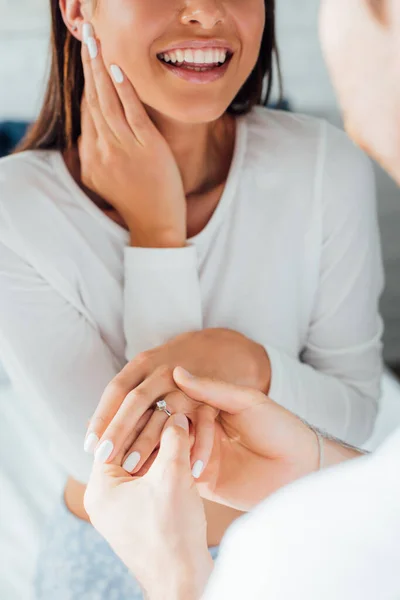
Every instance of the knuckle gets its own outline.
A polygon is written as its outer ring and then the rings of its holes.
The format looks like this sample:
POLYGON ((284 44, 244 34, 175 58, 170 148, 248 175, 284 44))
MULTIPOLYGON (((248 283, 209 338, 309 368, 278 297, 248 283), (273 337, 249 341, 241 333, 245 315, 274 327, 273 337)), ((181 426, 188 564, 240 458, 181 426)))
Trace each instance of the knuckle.
POLYGON ((157 376, 164 380, 168 382, 172 380, 172 370, 169 366, 164 364, 164 365, 159 366, 157 369, 157 376))
POLYGON ((105 99, 107 100, 103 100, 102 107, 102 111, 103 115, 107 121, 111 121, 115 119, 116 109, 115 105, 112 101, 105 99))
POLYGON ((92 108, 97 107, 97 97, 96 93, 92 90, 88 90, 86 93, 86 100, 88 105, 92 108))
POLYGON ((141 114, 136 114, 132 115, 131 119, 131 123, 134 129, 138 129, 142 130, 146 128, 148 125, 147 115, 146 118, 143 114, 139 113, 141 114))
POLYGON ((158 440, 152 435, 150 434, 142 434, 139 439, 137 445, 139 446, 141 450, 141 454, 142 454, 146 451, 150 452, 156 445, 158 440))
POLYGON ((124 403, 129 404, 127 405, 132 405, 144 402, 147 396, 145 391, 141 389, 135 389, 128 393, 128 394, 125 399, 124 403))
POLYGON ((123 387, 121 382, 118 377, 116 377, 107 385, 103 394, 103 398, 107 400, 111 400, 120 396, 123 391, 123 387))
POLYGON ((92 493, 91 486, 89 485, 86 490, 83 501, 85 510, 85 511, 91 516, 94 512, 95 514, 97 506, 96 495, 92 493))
POLYGON ((135 364, 135 366, 146 366, 149 361, 150 357, 150 352, 146 351, 147 352, 142 352, 137 355, 134 360, 131 364, 135 364))

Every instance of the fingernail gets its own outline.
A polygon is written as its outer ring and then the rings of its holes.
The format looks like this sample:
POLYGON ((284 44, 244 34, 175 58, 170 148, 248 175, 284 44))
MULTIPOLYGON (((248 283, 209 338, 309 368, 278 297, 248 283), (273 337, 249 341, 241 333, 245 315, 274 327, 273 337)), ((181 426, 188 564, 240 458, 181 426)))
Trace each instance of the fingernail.
POLYGON ((94 454, 95 449, 99 441, 99 437, 94 433, 93 432, 89 434, 88 434, 85 440, 84 446, 84 450, 85 452, 90 454, 94 454))
POLYGON ((183 429, 187 432, 189 431, 189 424, 188 420, 186 416, 182 414, 175 414, 173 418, 174 418, 174 424, 179 427, 183 429))
POLYGON ((136 452, 131 453, 126 459, 123 464, 123 469, 130 473, 136 468, 140 461, 141 457, 140 453, 135 451, 136 452))
POLYGON ((96 462, 105 463, 111 455, 113 451, 114 447, 113 443, 111 441, 107 440, 103 442, 97 450, 95 454, 95 458, 96 462))
POLYGON ((92 60, 96 58, 98 54, 98 48, 97 43, 94 37, 90 37, 87 42, 87 45, 90 57, 92 60))
POLYGON ((82 33, 83 41, 86 45, 87 44, 89 40, 89 38, 94 37, 94 31, 93 26, 89 23, 84 23, 82 29, 82 33))
POLYGON ((201 475, 203 471, 204 467, 204 465, 203 461, 199 460, 194 464, 192 471, 192 474, 195 479, 198 479, 201 475))
POLYGON ((190 373, 190 372, 185 369, 181 367, 179 367, 180 370, 182 375, 187 378, 194 378, 194 375, 190 373))
POLYGON ((114 79, 117 84, 121 84, 124 80, 124 76, 122 70, 116 65, 111 65, 110 68, 111 73, 114 79))

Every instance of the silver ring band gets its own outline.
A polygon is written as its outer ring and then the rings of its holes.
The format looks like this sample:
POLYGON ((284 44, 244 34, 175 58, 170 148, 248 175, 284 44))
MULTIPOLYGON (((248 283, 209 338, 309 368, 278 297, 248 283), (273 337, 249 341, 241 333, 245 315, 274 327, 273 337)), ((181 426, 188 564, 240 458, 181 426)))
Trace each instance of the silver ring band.
POLYGON ((172 415, 168 408, 165 400, 161 400, 156 403, 155 411, 156 410, 161 411, 165 413, 168 417, 171 417, 172 415))

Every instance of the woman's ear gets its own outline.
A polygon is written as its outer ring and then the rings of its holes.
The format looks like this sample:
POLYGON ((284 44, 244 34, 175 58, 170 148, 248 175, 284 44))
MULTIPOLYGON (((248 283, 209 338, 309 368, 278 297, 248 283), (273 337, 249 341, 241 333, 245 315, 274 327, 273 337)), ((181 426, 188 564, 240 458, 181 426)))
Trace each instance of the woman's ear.
POLYGON ((90 19, 87 6, 87 5, 91 3, 86 0, 59 0, 59 4, 61 13, 66 26, 73 36, 82 42, 82 26, 84 22, 90 19))

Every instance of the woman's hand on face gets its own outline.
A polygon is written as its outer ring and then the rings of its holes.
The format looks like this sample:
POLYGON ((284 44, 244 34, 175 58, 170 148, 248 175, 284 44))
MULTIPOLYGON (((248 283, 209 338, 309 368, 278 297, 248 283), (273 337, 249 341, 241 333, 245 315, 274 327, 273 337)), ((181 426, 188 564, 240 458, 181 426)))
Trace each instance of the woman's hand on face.
POLYGON ((315 433, 296 416, 257 391, 212 380, 194 377, 178 367, 174 372, 174 379, 179 388, 188 396, 199 402, 203 402, 220 411, 217 425, 213 451, 207 467, 197 483, 201 495, 206 499, 224 504, 241 511, 249 511, 257 504, 282 487, 318 469, 318 445, 315 433))
POLYGON ((163 429, 169 416, 163 410, 155 410, 156 401, 164 399, 171 414, 182 413, 190 420, 194 439, 191 456, 193 475, 198 478, 208 462, 214 444, 215 422, 218 411, 212 407, 189 399, 177 387, 173 380, 172 369, 164 365, 150 371, 148 376, 142 371, 137 373, 134 382, 124 370, 107 387, 96 411, 91 420, 85 442, 85 451, 90 452, 95 451, 95 461, 111 463, 117 455, 124 455, 123 465, 126 471, 132 474, 141 474, 142 468, 158 447, 163 429))
POLYGON ((160 449, 152 465, 144 476, 136 479, 128 476, 121 466, 124 453, 119 453, 111 464, 95 463, 85 496, 85 508, 95 528, 104 536, 116 553, 135 575, 151 600, 161 598, 176 600, 197 600, 201 595, 212 569, 212 560, 207 548, 207 528, 203 505, 190 472, 190 445, 188 420, 182 415, 175 415, 168 422, 162 436, 160 449))
POLYGON ((110 65, 111 78, 104 64, 99 41, 95 39, 92 25, 85 24, 86 42, 82 44, 82 57, 85 81, 84 100, 82 104, 82 133, 79 143, 79 153, 81 165, 81 176, 83 184, 110 203, 122 217, 130 230, 132 245, 147 247, 183 247, 186 242, 186 201, 182 181, 178 167, 168 144, 153 124, 130 82, 117 65, 110 65))

